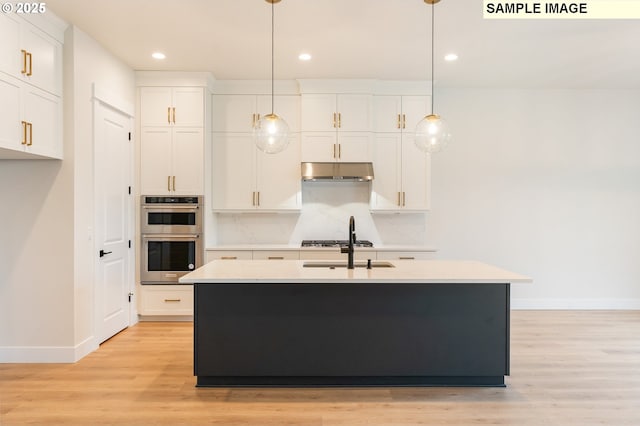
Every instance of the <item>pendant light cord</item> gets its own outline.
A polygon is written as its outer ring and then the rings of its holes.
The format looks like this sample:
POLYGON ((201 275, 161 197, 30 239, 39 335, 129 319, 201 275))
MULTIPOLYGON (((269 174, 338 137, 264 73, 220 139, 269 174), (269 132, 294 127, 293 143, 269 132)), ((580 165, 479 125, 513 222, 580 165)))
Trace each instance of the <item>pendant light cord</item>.
POLYGON ((435 21, 434 17, 435 13, 435 1, 431 5, 431 64, 431 114, 434 115, 434 78, 435 80, 434 71, 434 25, 435 21))
POLYGON ((271 114, 274 115, 274 1, 271 4, 271 61, 271 114))

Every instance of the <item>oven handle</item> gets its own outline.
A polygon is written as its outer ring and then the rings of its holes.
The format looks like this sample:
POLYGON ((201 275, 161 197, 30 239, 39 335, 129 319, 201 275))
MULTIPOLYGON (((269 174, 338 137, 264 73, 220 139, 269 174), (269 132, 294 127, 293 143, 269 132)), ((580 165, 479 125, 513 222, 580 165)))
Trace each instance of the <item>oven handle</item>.
POLYGON ((181 238, 200 238, 200 234, 143 234, 141 235, 143 239, 160 238, 164 239, 181 238))
POLYGON ((199 209, 199 206, 195 205, 182 206, 180 205, 143 205, 142 208, 145 209, 169 210, 174 209, 188 209, 195 210, 199 209))

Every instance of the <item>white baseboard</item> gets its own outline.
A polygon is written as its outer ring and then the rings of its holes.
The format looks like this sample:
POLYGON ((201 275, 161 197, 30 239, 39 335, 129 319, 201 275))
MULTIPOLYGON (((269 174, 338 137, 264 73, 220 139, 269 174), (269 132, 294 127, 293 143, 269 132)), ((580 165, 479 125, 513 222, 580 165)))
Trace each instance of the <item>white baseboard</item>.
POLYGON ((609 310, 640 310, 640 299, 549 299, 545 298, 525 299, 511 298, 511 309, 516 310, 609 310))
POLYGON ((7 347, 0 347, 0 363, 74 363, 98 348, 93 337, 91 337, 75 346, 71 347, 57 346, 41 346, 23 347, 19 346, 7 347))

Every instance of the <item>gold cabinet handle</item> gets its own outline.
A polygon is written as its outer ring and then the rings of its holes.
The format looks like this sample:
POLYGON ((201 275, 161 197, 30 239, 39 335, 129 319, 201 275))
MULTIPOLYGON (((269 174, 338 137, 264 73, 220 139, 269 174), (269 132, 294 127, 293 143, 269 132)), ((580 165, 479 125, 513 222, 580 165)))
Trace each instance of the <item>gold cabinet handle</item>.
POLYGON ((173 122, 175 125, 176 121, 176 108, 174 107, 172 108, 173 118, 173 122))
POLYGON ((254 112, 252 115, 252 128, 255 128, 256 124, 256 115, 254 112))
POLYGON ((404 192, 402 192, 402 206, 405 207, 406 205, 406 193, 404 192))
POLYGON ((170 125, 171 122, 171 107, 168 107, 167 110, 167 120, 170 125))
POLYGON ((220 260, 237 260, 237 256, 221 256, 220 260))
POLYGON ((172 178, 173 190, 175 193, 176 189, 176 176, 174 176, 172 178))
POLYGON ((338 159, 341 159, 341 144, 338 144, 338 159))
POLYGON ((179 299, 164 299, 164 302, 181 302, 181 299, 177 298, 179 299))
POLYGON ((336 155, 336 144, 333 144, 333 158, 337 158, 336 155))
POLYGON ((404 114, 402 114, 402 128, 405 129, 406 127, 406 115, 404 114))
POLYGON ((334 111, 333 116, 333 127, 336 128, 337 128, 337 115, 334 111))
POLYGON ((27 145, 27 122, 25 121, 21 121, 23 129, 23 139, 21 143, 23 145, 27 145))
POLYGON ((268 256, 268 260, 284 260, 284 256, 268 256))
POLYGON ((397 129, 400 129, 401 127, 401 115, 399 114, 397 114, 397 129))
POLYGON ((258 190, 257 195, 257 206, 260 206, 260 193, 258 190))
POLYGON ((21 74, 26 74, 27 72, 27 51, 23 49, 21 49, 21 51, 23 59, 23 66, 21 72, 21 74))
POLYGON ((171 176, 167 176, 167 190, 170 191, 171 191, 171 176))
POLYGON ((413 256, 399 256, 398 260, 415 260, 415 257, 413 256))
POLYGON ((400 206, 401 206, 401 193, 399 192, 397 192, 397 205, 400 206))
POLYGON ((341 113, 338 113, 338 128, 341 128, 341 113))
POLYGON ((28 56, 28 64, 29 64, 28 68, 28 72, 26 74, 27 76, 31 76, 33 67, 32 64, 32 55, 29 51, 25 54, 28 56))
POLYGON ((255 206, 256 204, 256 193, 254 190, 252 193, 252 206, 255 206))
POLYGON ((33 143, 33 130, 32 132, 33 127, 32 123, 28 122, 27 121, 27 125, 29 134, 29 140, 27 144, 27 146, 31 146, 33 143))

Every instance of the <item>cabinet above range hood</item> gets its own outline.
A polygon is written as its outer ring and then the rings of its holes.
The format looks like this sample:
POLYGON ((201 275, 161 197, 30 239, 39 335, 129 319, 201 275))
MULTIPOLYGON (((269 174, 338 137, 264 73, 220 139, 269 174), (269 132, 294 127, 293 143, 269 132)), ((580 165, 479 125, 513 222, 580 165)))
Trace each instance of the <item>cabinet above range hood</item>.
POLYGON ((373 180, 374 175, 372 162, 301 162, 301 175, 303 181, 333 181, 342 182, 349 181, 364 182, 373 180))

